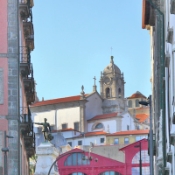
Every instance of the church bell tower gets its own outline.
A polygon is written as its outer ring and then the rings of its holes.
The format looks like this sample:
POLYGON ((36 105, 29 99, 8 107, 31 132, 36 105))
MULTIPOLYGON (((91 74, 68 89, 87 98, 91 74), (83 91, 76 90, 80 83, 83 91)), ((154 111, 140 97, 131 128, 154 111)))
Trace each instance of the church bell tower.
POLYGON ((114 100, 119 98, 123 99, 124 97, 124 83, 125 85, 123 73, 121 73, 120 69, 115 65, 113 59, 115 57, 111 56, 110 64, 105 68, 103 72, 101 72, 100 85, 100 92, 103 99, 109 99, 114 100))

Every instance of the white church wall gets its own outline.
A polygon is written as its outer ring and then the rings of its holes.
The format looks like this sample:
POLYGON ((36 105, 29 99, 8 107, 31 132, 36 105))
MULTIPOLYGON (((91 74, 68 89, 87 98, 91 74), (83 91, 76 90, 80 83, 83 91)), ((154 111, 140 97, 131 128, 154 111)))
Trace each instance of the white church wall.
POLYGON ((92 95, 87 98, 88 102, 86 103, 85 114, 86 120, 90 119, 95 116, 101 114, 102 114, 102 100, 97 93, 96 93, 92 95))
POLYGON ((99 131, 103 130, 103 131, 111 133, 113 133, 117 131, 116 119, 112 118, 113 119, 98 120, 93 122, 89 122, 88 125, 88 132, 99 131), (102 123, 104 127, 103 129, 94 129, 93 131, 93 129, 98 123, 102 123))
POLYGON ((61 109, 57 110, 57 129, 62 129, 62 124, 67 124, 67 128, 74 128, 74 122, 80 122, 80 107, 71 107, 73 108, 69 108, 61 109))
MULTIPOLYGON (((55 125, 55 110, 49 110, 51 111, 46 111, 42 112, 32 113, 32 117, 34 122, 39 122, 40 123, 44 122, 44 118, 47 118, 47 122, 49 122, 51 126, 54 125, 55 125)), ((39 127, 39 125, 34 125, 35 127, 39 127)))
POLYGON ((134 120, 130 115, 129 113, 126 113, 121 116, 123 116, 122 121, 122 131, 129 130, 135 130, 135 127, 134 120))

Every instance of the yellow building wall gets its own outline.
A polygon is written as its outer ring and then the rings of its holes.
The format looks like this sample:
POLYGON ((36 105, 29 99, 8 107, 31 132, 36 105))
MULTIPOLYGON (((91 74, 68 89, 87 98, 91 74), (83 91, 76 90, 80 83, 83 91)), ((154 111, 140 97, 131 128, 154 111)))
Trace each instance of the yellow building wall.
POLYGON ((129 144, 136 142, 136 137, 139 136, 146 136, 147 138, 147 135, 145 134, 143 135, 129 135, 115 136, 107 136, 106 140, 106 144, 114 145, 112 144, 114 144, 114 140, 118 138, 119 139, 119 143, 120 145, 124 145, 124 139, 127 138, 129 139, 129 144))

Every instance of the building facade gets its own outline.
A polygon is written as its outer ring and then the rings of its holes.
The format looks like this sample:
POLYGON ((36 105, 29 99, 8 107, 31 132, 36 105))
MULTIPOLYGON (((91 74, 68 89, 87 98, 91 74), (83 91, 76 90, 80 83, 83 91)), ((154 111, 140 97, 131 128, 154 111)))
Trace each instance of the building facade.
POLYGON ((152 114, 154 119, 153 124, 154 124, 154 128, 156 147, 157 148, 155 156, 154 169, 155 174, 175 174, 174 161, 174 138, 175 134, 174 111, 174 79, 174 75, 175 41, 174 29, 175 25, 175 0, 169 0, 165 1, 161 0, 143 0, 142 21, 142 28, 150 30, 151 44, 151 56, 152 78, 151 76, 153 98, 152 99, 152 107, 153 109, 152 114))
MULTIPOLYGON (((96 79, 94 79, 93 93, 85 94, 83 85, 82 90, 80 95, 54 99, 49 100, 45 100, 39 101, 31 105, 30 108, 32 112, 32 117, 34 122, 40 122, 44 121, 44 118, 47 118, 53 130, 58 130, 73 129, 82 133, 96 133, 100 132, 107 133, 113 133, 121 131, 130 130, 135 130, 136 126, 135 124, 135 120, 132 115, 128 111, 127 100, 124 96, 124 77, 120 70, 114 63, 113 56, 111 56, 110 64, 106 66, 104 70, 101 74, 100 83, 100 95, 96 89, 96 79)), ((35 131, 37 134, 37 138, 42 134, 39 130, 37 125, 35 125, 35 131)), ((96 141, 99 145, 105 143, 105 141, 101 142, 98 138, 96 141)), ((71 145, 76 146, 75 143, 71 145)))
POLYGON ((0 23, 1 27, 0 34, 0 124, 0 136, 1 148, 8 146, 9 150, 7 158, 7 163, 4 162, 4 153, 0 152, 0 168, 1 174, 6 173, 8 170, 8 175, 18 175, 22 174, 29 175, 29 157, 33 155, 35 152, 33 127, 31 121, 31 116, 29 106, 35 99, 35 88, 34 84, 33 71, 31 62, 30 53, 34 48, 34 35, 32 19, 32 14, 33 0, 2 0, 0 3, 0 23), (7 144, 6 146, 4 141, 8 139, 7 144), (14 137, 12 138, 8 138, 7 135, 14 137), (5 163, 8 166, 5 169, 5 163))

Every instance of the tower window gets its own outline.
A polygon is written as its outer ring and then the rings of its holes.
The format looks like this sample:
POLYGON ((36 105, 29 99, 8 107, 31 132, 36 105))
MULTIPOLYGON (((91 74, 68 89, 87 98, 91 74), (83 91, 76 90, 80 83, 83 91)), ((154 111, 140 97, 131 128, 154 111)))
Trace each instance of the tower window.
POLYGON ((138 98, 135 102, 135 107, 139 107, 139 101, 138 98))
POLYGON ((110 88, 106 88, 106 98, 110 98, 110 88))
POLYGON ((118 94, 121 94, 121 88, 118 89, 118 94))
POLYGON ((132 100, 129 100, 128 103, 128 107, 131 108, 132 108, 132 100))

